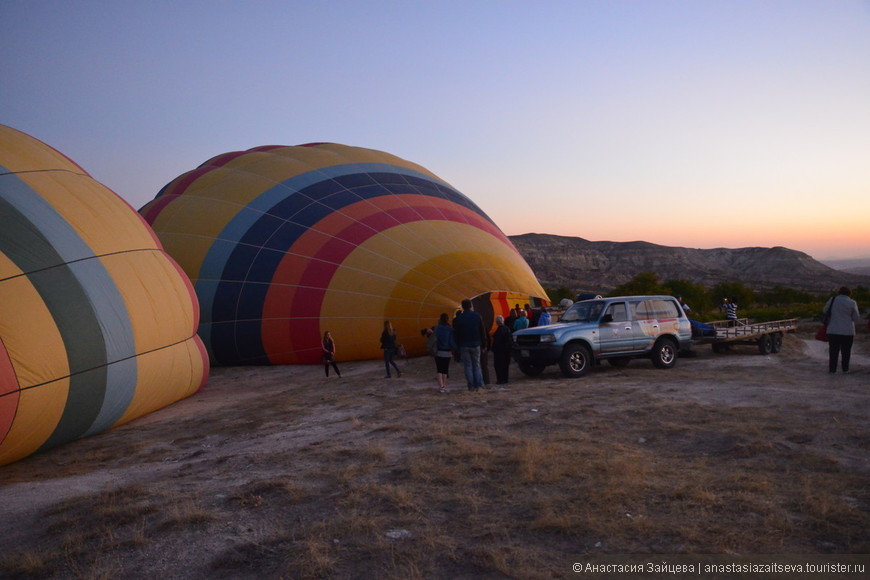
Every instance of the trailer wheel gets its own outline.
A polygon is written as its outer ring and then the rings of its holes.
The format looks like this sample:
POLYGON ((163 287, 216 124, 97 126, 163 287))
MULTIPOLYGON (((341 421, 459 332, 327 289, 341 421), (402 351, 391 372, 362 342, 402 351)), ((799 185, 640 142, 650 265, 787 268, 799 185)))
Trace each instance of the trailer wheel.
POLYGON ((678 355, 678 349, 675 343, 670 339, 666 338, 662 338, 654 345, 651 355, 653 364, 658 368, 663 369, 668 369, 673 367, 676 363, 678 355))
POLYGON ((779 332, 771 334, 771 353, 777 353, 781 351, 783 342, 783 334, 779 332))
POLYGON ((772 351, 772 343, 770 335, 764 333, 758 340, 758 347, 759 353, 763 355, 769 355, 772 351))

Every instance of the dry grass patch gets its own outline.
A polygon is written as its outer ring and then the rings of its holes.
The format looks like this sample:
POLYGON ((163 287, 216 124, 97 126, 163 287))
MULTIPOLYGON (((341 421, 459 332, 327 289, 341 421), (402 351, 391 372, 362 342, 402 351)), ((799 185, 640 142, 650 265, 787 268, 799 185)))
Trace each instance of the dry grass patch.
POLYGON ((867 395, 845 382, 822 385, 803 377, 799 356, 768 374, 757 363, 741 369, 741 355, 733 354, 710 373, 689 361, 663 373, 641 362, 624 371, 604 367, 577 381, 565 381, 555 373, 532 380, 517 376, 506 391, 436 393, 428 360, 401 362, 408 374, 399 381, 379 381, 374 362, 367 376, 364 364, 342 366, 343 380, 324 383, 320 368, 216 369, 214 384, 173 420, 128 426, 25 461, 7 480, 10 485, 31 481, 20 474, 29 465, 33 481, 112 470, 94 489, 119 481, 117 488, 47 500, 25 525, 16 525, 0 569, 0 577, 121 577, 132 580, 184 574, 186 580, 284 578, 548 578, 568 576, 573 555, 612 554, 870 553, 870 495, 867 491, 867 395), (256 375, 261 396, 243 378, 256 375), (788 403, 780 403, 791 384, 797 385, 788 403))

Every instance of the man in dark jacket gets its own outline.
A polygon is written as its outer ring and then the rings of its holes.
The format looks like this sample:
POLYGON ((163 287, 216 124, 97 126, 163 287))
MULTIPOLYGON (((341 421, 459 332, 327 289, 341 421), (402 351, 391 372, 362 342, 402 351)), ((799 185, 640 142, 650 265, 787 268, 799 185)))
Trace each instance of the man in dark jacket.
POLYGON ((496 319, 497 328, 492 337, 491 345, 491 349, 493 353, 495 370, 497 382, 500 385, 508 383, 510 365, 512 348, 512 335, 510 330, 506 325, 502 316, 497 316, 496 319))
POLYGON ((474 312, 471 300, 466 299, 462 301, 462 313, 455 318, 453 323, 455 339, 463 365, 469 391, 475 391, 482 387, 483 379, 480 361, 481 350, 487 343, 487 335, 482 318, 478 313, 474 312))

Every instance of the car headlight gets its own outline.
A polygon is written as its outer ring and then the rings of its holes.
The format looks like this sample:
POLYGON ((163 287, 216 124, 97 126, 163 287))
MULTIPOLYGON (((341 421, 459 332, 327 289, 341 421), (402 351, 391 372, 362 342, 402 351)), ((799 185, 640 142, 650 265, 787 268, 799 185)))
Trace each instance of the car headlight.
POLYGON ((551 334, 542 334, 544 335, 540 335, 540 343, 551 343, 556 342, 556 338, 555 335, 551 334))

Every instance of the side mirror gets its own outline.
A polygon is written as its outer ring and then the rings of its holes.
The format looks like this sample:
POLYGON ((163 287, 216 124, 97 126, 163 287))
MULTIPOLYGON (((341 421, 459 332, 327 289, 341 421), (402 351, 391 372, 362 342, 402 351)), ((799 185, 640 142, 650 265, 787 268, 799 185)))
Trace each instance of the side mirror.
POLYGON ((600 321, 602 323, 609 323, 613 322, 613 318, 612 314, 607 314, 603 315, 600 321))

